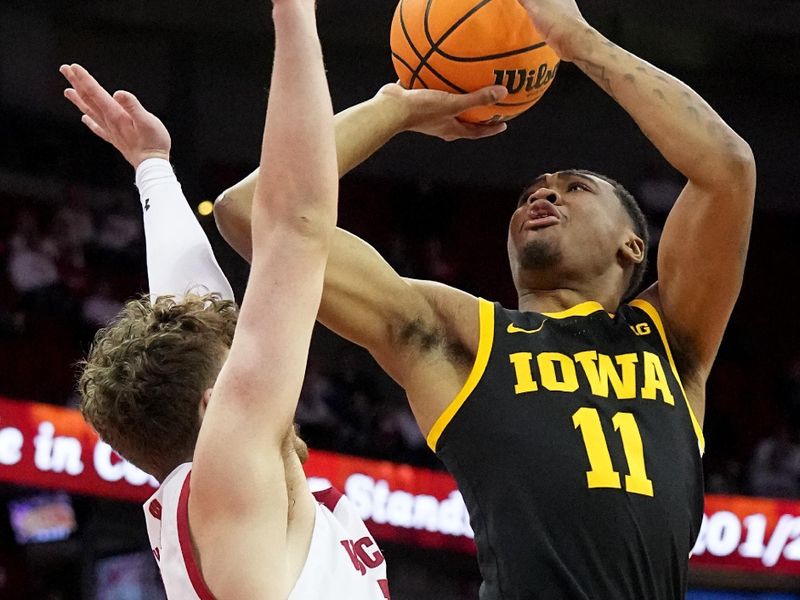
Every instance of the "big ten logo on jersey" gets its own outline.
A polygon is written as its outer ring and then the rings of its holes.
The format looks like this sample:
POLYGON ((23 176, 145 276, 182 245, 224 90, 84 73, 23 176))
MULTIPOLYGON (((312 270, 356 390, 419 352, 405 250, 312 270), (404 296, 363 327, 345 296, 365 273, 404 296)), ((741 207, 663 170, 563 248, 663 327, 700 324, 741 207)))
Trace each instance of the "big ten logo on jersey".
POLYGON ((612 391, 618 400, 632 400, 638 398, 645 400, 661 399, 664 403, 674 406, 674 397, 670 389, 665 366, 660 356, 648 351, 610 356, 593 350, 587 350, 570 356, 556 352, 541 352, 536 355, 538 377, 534 379, 533 352, 519 352, 510 354, 509 359, 514 369, 516 380, 514 390, 517 395, 537 392, 542 387, 549 391, 573 393, 585 387, 594 396, 609 398, 612 391), (641 381, 641 387, 636 386, 641 381))

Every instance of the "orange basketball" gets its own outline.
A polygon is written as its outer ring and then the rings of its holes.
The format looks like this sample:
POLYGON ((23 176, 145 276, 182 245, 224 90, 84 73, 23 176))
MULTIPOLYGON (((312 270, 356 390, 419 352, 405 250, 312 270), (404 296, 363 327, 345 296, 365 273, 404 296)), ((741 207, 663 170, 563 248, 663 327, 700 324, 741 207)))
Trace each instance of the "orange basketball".
POLYGON ((488 85, 501 84, 509 90, 509 94, 501 103, 468 111, 460 116, 462 120, 482 123, 508 120, 527 110, 540 99, 553 81, 559 62, 557 55, 543 40, 534 27, 527 13, 517 0, 400 0, 393 19, 390 39, 394 66, 402 85, 407 88, 428 88, 461 93, 469 92, 488 85))

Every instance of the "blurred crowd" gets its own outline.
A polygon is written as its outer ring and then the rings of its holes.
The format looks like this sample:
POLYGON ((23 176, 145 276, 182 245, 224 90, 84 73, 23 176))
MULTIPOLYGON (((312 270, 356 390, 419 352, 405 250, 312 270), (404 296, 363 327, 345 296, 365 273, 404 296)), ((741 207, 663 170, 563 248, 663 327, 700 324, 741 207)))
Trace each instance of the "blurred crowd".
POLYGON ((59 206, 23 197, 5 197, 1 199, 0 274, 0 357, 5 367, 1 385, 3 395, 60 404, 74 404, 74 365, 96 330, 117 313, 124 299, 140 287, 144 276, 142 272, 143 240, 136 205, 132 207, 120 197, 73 188, 66 190, 66 200, 59 206))

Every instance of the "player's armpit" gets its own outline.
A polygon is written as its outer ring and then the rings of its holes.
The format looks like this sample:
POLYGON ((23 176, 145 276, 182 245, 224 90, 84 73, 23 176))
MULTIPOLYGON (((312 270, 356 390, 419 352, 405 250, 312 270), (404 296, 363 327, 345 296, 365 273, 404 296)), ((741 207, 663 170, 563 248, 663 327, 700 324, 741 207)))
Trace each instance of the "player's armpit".
POLYGON ((657 288, 648 293, 655 293, 669 334, 680 346, 701 377, 707 374, 716 355, 726 326, 741 288, 752 221, 755 187, 755 169, 752 157, 746 153, 738 163, 731 165, 730 172, 719 176, 713 185, 700 186, 690 181, 683 190, 667 219, 660 242, 657 262, 658 274, 657 288))
MULTIPOLYGON (((276 567, 286 563, 288 495, 283 460, 277 448, 269 450, 250 448, 243 441, 251 432, 242 431, 242 423, 236 419, 227 420, 223 417, 203 424, 203 434, 218 441, 218 445, 198 443, 193 462, 188 503, 188 520, 195 557, 204 581, 216 598, 251 597, 285 598, 291 588, 288 570, 276 567), (271 566, 269 578, 259 576, 266 564, 271 566), (222 442, 238 451, 232 453, 219 449, 222 442), (241 573, 249 573, 249 577, 242 577, 241 573)), ((224 400, 223 391, 213 401, 224 400)))
POLYGON ((333 239, 324 281, 323 295, 318 320, 343 337, 369 350, 387 372, 403 387, 407 387, 409 374, 415 370, 419 361, 429 360, 431 353, 445 353, 449 329, 445 314, 437 308, 438 299, 431 290, 437 290, 439 295, 471 296, 443 285, 406 279, 401 277, 372 246, 351 233, 337 229, 333 239))

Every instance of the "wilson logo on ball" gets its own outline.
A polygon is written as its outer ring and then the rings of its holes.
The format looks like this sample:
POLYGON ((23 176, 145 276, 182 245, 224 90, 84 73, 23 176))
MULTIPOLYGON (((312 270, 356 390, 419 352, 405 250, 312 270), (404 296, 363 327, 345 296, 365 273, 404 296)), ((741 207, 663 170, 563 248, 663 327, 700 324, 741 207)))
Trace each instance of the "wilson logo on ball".
POLYGON ((549 68, 548 64, 541 64, 538 68, 526 69, 494 70, 495 79, 494 84, 506 86, 510 94, 515 94, 521 91, 530 92, 549 86, 557 71, 557 66, 551 69, 549 68))

